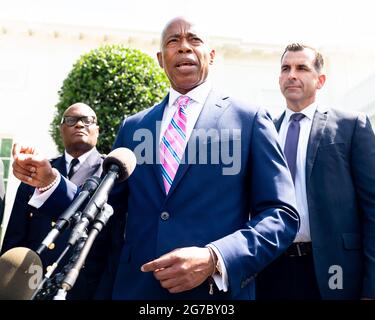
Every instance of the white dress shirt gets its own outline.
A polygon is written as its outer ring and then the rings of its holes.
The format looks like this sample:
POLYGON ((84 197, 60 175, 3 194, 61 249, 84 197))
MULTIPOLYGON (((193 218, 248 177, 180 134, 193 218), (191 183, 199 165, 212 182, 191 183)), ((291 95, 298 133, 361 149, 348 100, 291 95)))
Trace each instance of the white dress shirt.
MULTIPOLYGON (((96 148, 92 148, 91 150, 78 157, 79 162, 77 165, 76 171, 78 171, 81 166, 87 159, 95 149, 96 148)), ((75 158, 69 154, 65 151, 64 151, 66 166, 66 172, 68 173, 70 169, 71 165, 71 161, 75 158)))
MULTIPOLYGON (((186 141, 188 141, 194 128, 198 118, 202 110, 206 100, 212 88, 211 82, 207 81, 182 96, 188 96, 191 100, 185 110, 186 112, 186 141)), ((164 110, 163 116, 160 128, 160 132, 159 143, 160 143, 165 132, 174 115, 178 108, 175 102, 182 95, 171 87, 170 89, 169 96, 169 100, 164 110)))
MULTIPOLYGON (((313 103, 300 112, 306 116, 300 120, 300 129, 296 161, 295 191, 296 195, 297 207, 300 217, 300 228, 295 238, 294 242, 311 242, 309 219, 309 214, 306 189, 306 159, 308 143, 309 138, 312 125, 313 118, 317 108, 317 104, 313 103)), ((285 142, 291 115, 295 112, 286 107, 285 115, 279 131, 280 141, 281 147, 284 149, 285 142)))

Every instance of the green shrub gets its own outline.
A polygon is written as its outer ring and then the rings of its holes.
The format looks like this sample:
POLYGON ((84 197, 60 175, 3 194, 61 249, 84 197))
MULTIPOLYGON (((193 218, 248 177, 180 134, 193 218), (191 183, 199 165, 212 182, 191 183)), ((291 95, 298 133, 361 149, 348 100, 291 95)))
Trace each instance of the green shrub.
POLYGON ((138 50, 128 48, 118 45, 112 45, 95 49, 84 55, 76 62, 65 80, 59 92, 59 101, 56 106, 55 116, 51 124, 51 134, 60 152, 64 150, 59 131, 59 125, 63 113, 67 107, 76 102, 84 102, 94 109, 97 115, 100 128, 100 134, 97 147, 100 152, 106 153, 110 151, 120 124, 125 116, 132 115, 161 101, 167 92, 169 83, 163 71, 154 59, 138 50))

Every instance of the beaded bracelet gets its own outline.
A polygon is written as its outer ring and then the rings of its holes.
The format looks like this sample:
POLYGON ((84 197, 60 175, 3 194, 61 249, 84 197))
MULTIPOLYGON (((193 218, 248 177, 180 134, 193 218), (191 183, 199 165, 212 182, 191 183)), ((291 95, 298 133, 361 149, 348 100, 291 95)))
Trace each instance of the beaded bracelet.
POLYGON ((39 192, 43 192, 48 190, 53 186, 55 185, 58 180, 58 178, 60 174, 57 169, 53 168, 52 169, 55 175, 55 178, 51 183, 44 187, 39 187, 37 188, 39 192))

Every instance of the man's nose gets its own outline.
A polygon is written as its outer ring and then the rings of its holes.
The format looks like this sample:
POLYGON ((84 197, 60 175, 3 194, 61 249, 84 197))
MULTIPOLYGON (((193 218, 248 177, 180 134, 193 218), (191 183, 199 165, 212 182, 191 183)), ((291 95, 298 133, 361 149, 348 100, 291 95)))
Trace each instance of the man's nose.
POLYGON ((76 122, 75 127, 85 127, 83 120, 84 119, 80 119, 76 122))
POLYGON ((192 52, 192 49, 190 44, 188 40, 187 42, 187 39, 182 39, 180 42, 179 52, 182 53, 188 52, 192 52))
POLYGON ((297 73, 296 75, 296 70, 292 68, 291 68, 288 74, 288 79, 296 79, 297 73))

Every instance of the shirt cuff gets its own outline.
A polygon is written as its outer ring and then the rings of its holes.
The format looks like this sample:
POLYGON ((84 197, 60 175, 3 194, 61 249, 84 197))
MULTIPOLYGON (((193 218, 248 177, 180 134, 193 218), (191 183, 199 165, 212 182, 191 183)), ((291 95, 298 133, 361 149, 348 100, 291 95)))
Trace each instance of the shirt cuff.
POLYGON ((59 174, 56 182, 52 187, 44 192, 40 192, 37 187, 36 189, 35 187, 34 193, 30 199, 28 203, 30 205, 38 209, 47 201, 50 196, 56 189, 61 181, 61 175, 59 174))
POLYGON ((227 292, 229 287, 228 280, 228 274, 225 266, 224 261, 219 251, 214 245, 208 243, 207 247, 210 247, 215 253, 218 259, 218 263, 220 264, 221 271, 221 275, 219 274, 214 274, 212 277, 219 291, 227 292))

